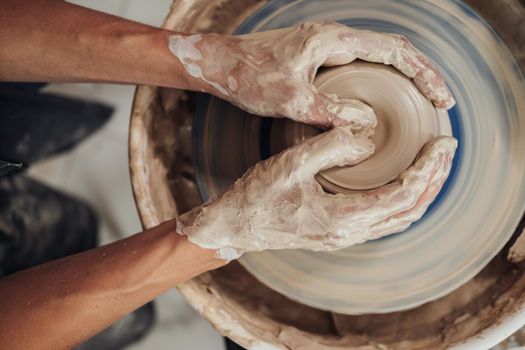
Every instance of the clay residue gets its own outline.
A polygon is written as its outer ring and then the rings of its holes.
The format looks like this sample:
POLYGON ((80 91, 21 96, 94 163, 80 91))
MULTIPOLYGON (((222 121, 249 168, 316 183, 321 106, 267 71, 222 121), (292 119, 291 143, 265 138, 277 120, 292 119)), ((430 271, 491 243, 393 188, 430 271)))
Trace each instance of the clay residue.
POLYGON ((167 170, 168 184, 173 195, 177 200, 177 210, 181 212, 199 205, 201 201, 195 178, 195 173, 192 161, 192 118, 196 109, 196 94, 184 92, 171 89, 159 89, 159 105, 160 109, 152 122, 154 126, 151 131, 153 138, 159 141, 155 150, 156 156, 167 170))
POLYGON ((525 228, 524 228, 521 234, 516 241, 512 246, 509 251, 508 256, 508 260, 515 263, 519 263, 525 259, 525 228))
MULTIPOLYGON (((512 265, 506 259, 507 246, 495 259, 472 280, 448 295, 435 301, 407 311, 377 315, 366 315, 354 316, 335 314, 306 306, 293 301, 259 283, 236 262, 209 275, 206 289, 221 296, 222 302, 230 312, 244 319, 245 325, 253 332, 254 336, 284 344, 286 348, 295 349, 298 343, 313 349, 406 349, 444 349, 453 344, 460 342, 497 323, 501 316, 516 308, 524 302, 525 280, 523 273, 523 265, 512 265), (272 327, 273 338, 263 337, 259 331, 261 327, 272 327)), ((208 316, 217 311, 208 303, 205 312, 208 316)))
POLYGON ((231 297, 248 310, 257 313, 281 323, 301 329, 305 331, 323 335, 333 335, 337 333, 331 314, 331 313, 310 307, 293 301, 262 284, 244 269, 240 264, 235 262, 230 264, 218 271, 212 272, 213 279, 220 287, 221 292, 231 297))

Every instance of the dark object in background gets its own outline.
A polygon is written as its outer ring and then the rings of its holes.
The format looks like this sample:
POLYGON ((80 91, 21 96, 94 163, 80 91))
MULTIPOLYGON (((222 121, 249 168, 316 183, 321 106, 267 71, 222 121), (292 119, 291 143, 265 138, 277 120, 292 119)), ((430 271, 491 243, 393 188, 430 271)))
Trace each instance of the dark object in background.
POLYGON ((110 327, 106 329, 75 349, 78 350, 110 350, 121 349, 139 340, 145 336, 151 328, 154 322, 154 310, 153 303, 148 303, 122 319, 110 327))
POLYGON ((20 169, 22 167, 22 163, 12 163, 0 160, 0 176, 4 175, 12 171, 20 169))
POLYGON ((111 116, 112 108, 101 104, 42 93, 38 90, 44 85, 38 84, 0 83, 0 160, 16 163, 28 164, 39 160, 45 157, 68 150, 101 127, 111 116))
MULTIPOLYGON (((24 169, 32 163, 58 153, 69 150, 109 121, 113 108, 97 103, 56 96, 38 92, 46 84, 0 83, 0 277, 52 260, 96 247, 97 243, 98 221, 95 211, 86 203, 69 195, 57 191, 24 175, 24 169)), ((81 350, 99 350, 120 349, 143 337, 151 328, 154 321, 154 304, 149 303, 125 317, 80 346, 81 350)))
POLYGON ((228 338, 226 337, 224 338, 225 340, 226 350, 246 350, 246 349, 237 344, 228 338))
POLYGON ((100 128, 111 116, 112 108, 100 104, 45 94, 38 91, 46 84, 34 83, 0 83, 0 159, 3 171, 0 181, 0 276, 97 246, 97 236, 98 224, 95 212, 85 203, 68 195, 61 193, 25 176, 20 168, 49 156, 71 148, 86 137, 100 128))
POLYGON ((54 190, 47 186, 20 174, 0 177, 0 276, 4 276, 27 268, 95 247, 97 242, 98 221, 95 212, 86 204, 72 197, 54 190))

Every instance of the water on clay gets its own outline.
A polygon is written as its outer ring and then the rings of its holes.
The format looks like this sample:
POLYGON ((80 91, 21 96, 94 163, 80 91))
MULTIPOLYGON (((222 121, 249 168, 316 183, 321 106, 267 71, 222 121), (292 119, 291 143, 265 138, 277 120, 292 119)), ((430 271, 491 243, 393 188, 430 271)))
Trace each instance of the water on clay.
MULTIPOLYGON (((233 263, 222 269, 205 274, 181 286, 181 290, 190 302, 222 332, 246 347, 276 349, 441 349, 478 336, 485 329, 498 324, 525 302, 525 265, 521 263, 513 264, 506 259, 509 247, 516 238, 516 234, 496 257, 477 276, 461 287, 444 297, 410 310, 379 315, 347 316, 319 310, 290 300, 260 283, 237 263, 233 263)), ((144 87, 139 89, 135 107, 142 111, 133 115, 130 148, 132 177, 136 199, 143 224, 149 227, 201 203, 191 156, 191 120, 196 110, 196 96, 181 91, 144 87)), ((201 31, 230 32, 248 15, 265 2, 244 0, 234 1, 203 1, 179 1, 166 20, 166 28, 184 31, 201 31)), ((502 9, 491 1, 471 0, 471 4, 479 9, 496 27, 525 68, 523 44, 512 40, 520 26, 519 14, 523 15, 523 10, 518 8, 515 1, 504 1, 509 7, 502 9)), ((500 347, 522 342, 519 336, 500 347)), ((523 229, 523 221, 518 233, 523 229)))

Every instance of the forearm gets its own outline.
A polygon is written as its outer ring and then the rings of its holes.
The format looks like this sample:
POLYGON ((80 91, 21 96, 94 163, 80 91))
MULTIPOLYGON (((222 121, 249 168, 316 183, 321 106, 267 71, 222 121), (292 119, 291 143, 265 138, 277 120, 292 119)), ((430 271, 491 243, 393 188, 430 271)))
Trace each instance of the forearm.
POLYGON ((175 222, 170 222, 120 241, 20 272, 0 280, 0 335, 3 347, 11 349, 63 349, 72 347, 100 331, 128 313, 134 310, 170 288, 203 272, 223 265, 224 261, 215 259, 214 251, 203 249, 191 244, 186 238, 175 234, 175 222))
POLYGON ((88 9, 59 0, 3 0, 0 5, 0 80, 23 81, 60 81, 64 82, 81 81, 111 82, 153 85, 191 89, 200 89, 199 82, 188 75, 179 62, 168 50, 168 37, 172 32, 152 27, 88 9))

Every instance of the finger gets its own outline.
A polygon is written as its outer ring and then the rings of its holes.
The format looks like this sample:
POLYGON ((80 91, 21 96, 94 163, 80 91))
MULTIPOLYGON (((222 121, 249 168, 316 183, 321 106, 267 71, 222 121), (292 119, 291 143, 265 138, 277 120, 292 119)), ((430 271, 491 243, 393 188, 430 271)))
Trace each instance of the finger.
POLYGON ((326 94, 318 93, 313 96, 315 96, 314 105, 311 113, 317 121, 326 127, 350 126, 354 132, 359 131, 364 135, 369 136, 373 135, 373 130, 377 124, 377 118, 372 108, 366 104, 358 100, 352 99, 339 99, 335 94, 326 94))
POLYGON ((400 59, 396 61, 395 67, 400 70, 400 67, 410 66, 410 70, 416 71, 413 77, 415 84, 419 89, 429 100, 433 101, 434 105, 439 108, 449 109, 455 105, 455 100, 445 82, 444 78, 435 65, 431 63, 429 59, 416 48, 412 44, 407 38, 401 35, 392 35, 400 43, 400 47, 399 51, 400 59))
POLYGON ((373 129, 377 124, 377 120, 374 112, 371 107, 360 101, 353 99, 340 99, 335 95, 318 93, 315 88, 307 82, 301 81, 294 82, 295 97, 282 106, 281 105, 280 114, 285 117, 307 124, 326 129, 336 126, 349 126, 356 131, 360 131, 367 130, 368 135, 373 134, 373 129))
POLYGON ((442 188, 450 172, 453 154, 448 154, 444 159, 442 171, 437 173, 434 177, 430 185, 421 196, 413 208, 395 215, 373 226, 370 233, 371 238, 377 238, 394 233, 401 232, 405 230, 413 223, 421 219, 442 188))
POLYGON ((431 62, 402 35, 375 32, 364 30, 357 30, 343 25, 333 24, 324 24, 325 28, 319 39, 328 44, 323 48, 327 51, 323 66, 330 66, 348 64, 358 58, 366 61, 391 65, 410 78, 414 79, 414 83, 423 94, 439 108, 450 108, 454 105, 455 101, 440 72, 431 62), (334 40, 335 36, 339 40, 334 40))
POLYGON ((414 83, 418 88, 427 98, 433 102, 436 107, 450 109, 455 103, 454 98, 446 85, 443 77, 436 67, 418 50, 403 36, 393 34, 375 33, 365 32, 360 40, 360 47, 356 53, 356 57, 366 61, 379 62, 393 66, 408 77, 414 79, 414 83))
MULTIPOLYGON (((363 227, 370 227, 398 214, 405 212, 416 206, 422 197, 425 205, 421 207, 421 215, 438 193, 437 186, 432 187, 436 180, 440 187, 449 174, 452 159, 458 142, 452 137, 438 137, 424 147, 415 163, 392 183, 370 191, 350 195, 321 193, 325 205, 326 211, 332 213, 334 226, 331 232, 338 232, 342 240, 355 240, 360 241, 372 238, 373 230, 363 230, 363 227), (429 195, 423 197, 424 192, 429 195)), ((402 225, 395 226, 396 222, 392 219, 390 223, 392 229, 402 229, 402 225)), ((407 213, 407 218, 416 220, 417 216, 409 217, 407 213)))
POLYGON ((301 159, 301 171, 312 176, 323 170, 338 166, 345 166, 354 165, 364 160, 373 154, 375 146, 369 138, 363 137, 358 137, 353 135, 350 127, 336 127, 336 128, 316 136, 316 137, 309 139, 298 145, 297 154, 301 159))

